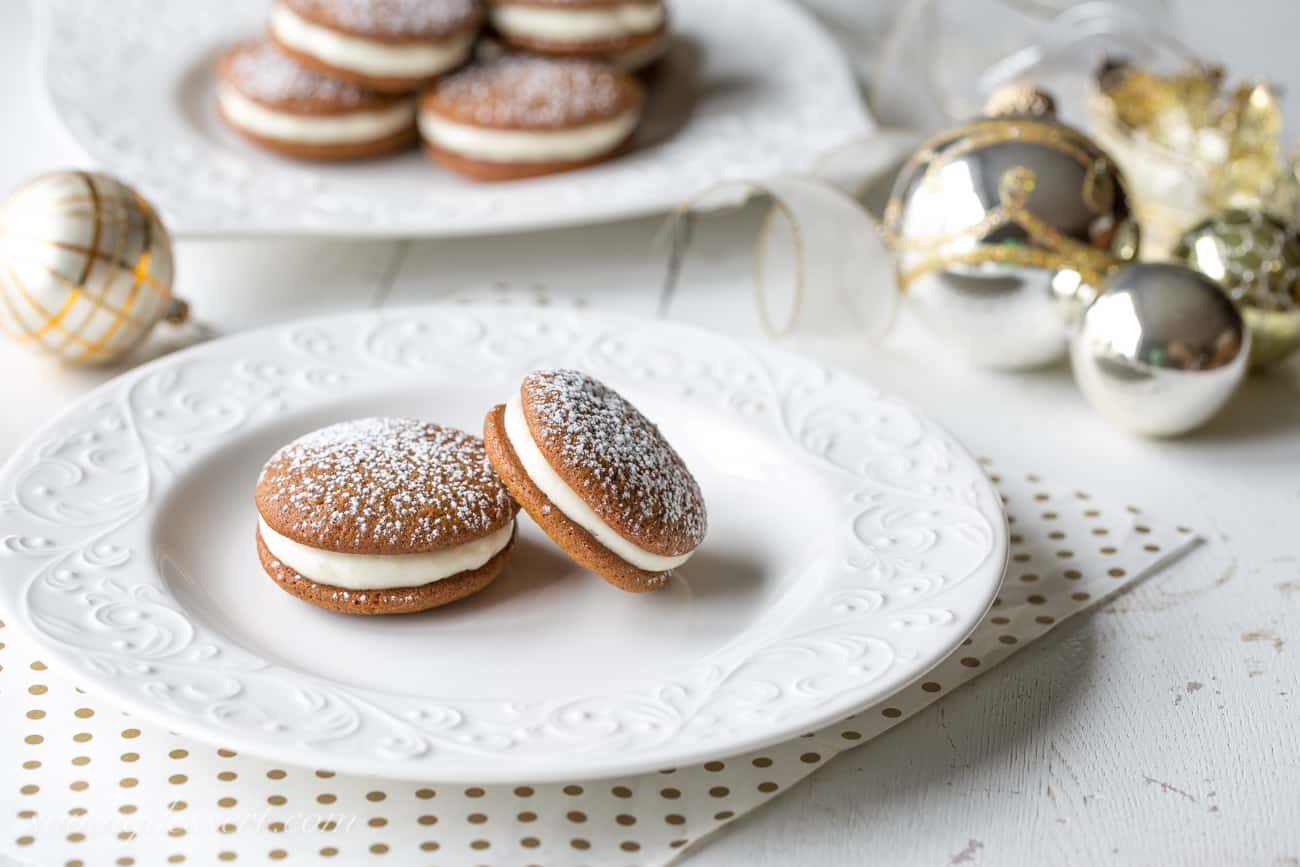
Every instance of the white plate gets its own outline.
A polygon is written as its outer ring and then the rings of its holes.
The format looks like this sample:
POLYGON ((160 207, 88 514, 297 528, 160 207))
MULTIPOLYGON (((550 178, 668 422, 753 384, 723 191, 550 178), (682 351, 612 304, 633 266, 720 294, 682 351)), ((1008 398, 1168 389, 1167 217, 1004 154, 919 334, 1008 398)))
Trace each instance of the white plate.
POLYGON ((706 332, 642 320, 555 312, 446 306, 339 316, 227 338, 146 365, 93 392, 21 448, 0 474, 0 606, 4 618, 29 629, 52 657, 77 668, 80 683, 172 729, 277 760, 385 777, 480 783, 585 779, 679 766, 759 748, 834 721, 901 688, 956 648, 989 606, 1003 572, 1008 540, 999 498, 973 459, 946 433, 907 406, 842 373, 706 332), (288 595, 262 573, 255 551, 253 489, 261 464, 280 444, 326 423, 371 414, 411 414, 477 431, 488 407, 505 399, 530 368, 581 366, 620 389, 659 423, 698 477, 709 504, 710 536, 664 591, 627 595, 570 563, 525 517, 509 570, 479 596, 423 615, 366 619, 322 611, 288 595))
POLYGON ((819 154, 869 129, 859 90, 836 45, 806 13, 784 0, 716 0, 680 0, 670 3, 677 37, 662 69, 656 73, 646 123, 633 153, 601 166, 559 176, 498 184, 475 184, 438 169, 415 152, 383 160, 336 166, 304 164, 266 154, 224 128, 215 114, 213 60, 224 44, 262 32, 269 0, 212 0, 159 3, 154 0, 35 0, 44 48, 40 75, 58 120, 93 163, 135 185, 162 210, 172 232, 183 236, 326 235, 410 237, 485 234, 595 222, 661 212, 720 180, 759 179, 810 169, 819 154))

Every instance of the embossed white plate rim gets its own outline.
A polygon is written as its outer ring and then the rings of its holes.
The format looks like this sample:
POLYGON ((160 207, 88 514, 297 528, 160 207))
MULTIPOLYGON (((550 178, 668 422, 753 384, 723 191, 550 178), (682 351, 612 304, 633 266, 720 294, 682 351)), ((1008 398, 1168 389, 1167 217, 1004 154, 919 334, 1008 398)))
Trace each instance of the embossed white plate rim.
MULTIPOLYGON (((591 169, 546 178, 492 185, 448 185, 439 170, 412 154, 372 165, 391 174, 384 191, 362 196, 342 174, 359 166, 314 166, 267 155, 233 137, 182 119, 168 100, 190 86, 191 67, 216 48, 211 38, 196 34, 186 56, 157 58, 158 51, 134 51, 122 74, 169 85, 151 104, 94 92, 122 76, 94 75, 86 86, 59 85, 81 60, 107 57, 123 22, 184 14, 193 8, 200 19, 212 19, 211 8, 189 3, 152 7, 150 15, 136 15, 126 0, 85 6, 72 0, 29 0, 37 30, 32 63, 39 101, 66 141, 93 164, 136 187, 159 208, 172 234, 181 238, 306 237, 398 238, 491 235, 592 224, 664 213, 701 190, 725 180, 755 180, 812 169, 822 154, 874 128, 848 60, 818 20, 791 0, 771 0, 773 25, 763 16, 747 22, 769 38, 797 39, 800 49, 783 53, 783 63, 770 66, 781 78, 771 97, 786 103, 748 103, 740 110, 705 112, 707 131, 687 129, 648 157, 629 156, 591 169), (72 19, 95 31, 87 45, 63 38, 61 29, 72 19), (418 201, 408 193, 428 187, 434 194, 418 201), (807 103, 806 117, 791 117, 796 107, 807 103)), ((693 7, 694 0, 672 0, 676 19, 692 19, 689 34, 711 54, 736 55, 727 30, 693 7)), ((221 14, 242 25, 224 25, 223 40, 259 33, 262 0, 216 0, 226 5, 221 14)), ((729 0, 737 10, 748 0, 729 0)))
MULTIPOLYGON (((883 699, 917 680, 959 646, 992 606, 1007 563, 1007 528, 998 495, 967 450, 945 430, 894 397, 880 396, 880 401, 911 415, 925 428, 925 442, 941 442, 958 468, 978 490, 979 512, 989 520, 990 537, 979 563, 962 579, 967 596, 960 611, 944 611, 955 624, 907 665, 893 669, 858 691, 845 693, 798 717, 719 741, 703 738, 638 753, 614 749, 555 755, 527 765, 523 772, 511 756, 448 764, 430 756, 382 761, 359 751, 333 752, 300 745, 288 747, 240 730, 220 727, 201 717, 163 710, 113 678, 78 677, 79 684, 130 712, 181 733, 264 758, 360 775, 451 783, 537 783, 613 777, 689 765, 755 750, 818 729, 883 699)), ((733 340, 698 328, 615 315, 507 309, 492 307, 430 305, 403 309, 334 315, 272 326, 209 342, 150 362, 95 389, 49 422, 0 466, 0 513, 17 511, 14 501, 5 499, 25 461, 82 410, 171 369, 221 355, 224 351, 273 343, 278 347, 290 334, 337 326, 340 334, 370 333, 392 326, 478 316, 507 322, 507 326, 535 323, 573 323, 584 332, 602 334, 633 333, 670 344, 695 339, 779 369, 819 371, 842 387, 862 384, 850 374, 762 344, 733 340)), ((16 570, 5 560, 14 537, 6 529, 0 540, 0 610, 6 621, 32 636, 50 659, 86 674, 85 659, 69 644, 61 644, 33 625, 26 604, 15 598, 16 570)), ((322 680, 315 675, 287 671, 312 687, 322 680)), ((140 520, 154 521, 146 507, 140 520)), ((916 613, 904 607, 899 614, 916 613)))

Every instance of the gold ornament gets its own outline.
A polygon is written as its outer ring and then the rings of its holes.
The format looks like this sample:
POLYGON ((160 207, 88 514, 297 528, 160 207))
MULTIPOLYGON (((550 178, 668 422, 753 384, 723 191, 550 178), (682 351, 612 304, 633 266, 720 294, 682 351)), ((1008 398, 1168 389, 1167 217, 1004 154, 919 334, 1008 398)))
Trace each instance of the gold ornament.
POLYGON ((1174 252, 1175 259, 1204 274, 1222 286, 1241 312, 1252 337, 1251 366, 1258 369, 1278 362, 1300 347, 1300 234, 1280 220, 1261 211, 1236 209, 1215 214, 1184 234, 1174 252))
POLYGON ((1283 117, 1276 89, 1263 82, 1246 82, 1227 90, 1222 66, 1194 64, 1180 73, 1165 75, 1123 60, 1108 59, 1098 70, 1089 104, 1094 130, 1101 144, 1114 155, 1134 185, 1134 207, 1143 225, 1147 256, 1167 254, 1183 230, 1214 212, 1231 208, 1273 208, 1284 195, 1287 170, 1281 143, 1283 117))
POLYGON ((186 319, 187 305, 172 297, 173 259, 169 235, 151 205, 129 187, 107 175, 68 170, 37 177, 14 191, 0 205, 0 330, 22 343, 78 364, 111 363, 135 346, 161 318, 176 322, 186 319))
MULTIPOLYGON (((1004 368, 1027 368, 1053 362, 1066 352, 1066 328, 1061 306, 1084 287, 1099 285, 1116 266, 1137 256, 1138 232, 1130 215, 1124 185, 1117 167, 1087 136, 1049 117, 1017 115, 982 119, 940 133, 921 147, 903 168, 885 213, 886 238, 896 255, 898 281, 919 314, 948 342, 982 365, 1004 368)), ((997 104, 1019 110, 1046 105, 1029 89, 1004 92, 997 104)))

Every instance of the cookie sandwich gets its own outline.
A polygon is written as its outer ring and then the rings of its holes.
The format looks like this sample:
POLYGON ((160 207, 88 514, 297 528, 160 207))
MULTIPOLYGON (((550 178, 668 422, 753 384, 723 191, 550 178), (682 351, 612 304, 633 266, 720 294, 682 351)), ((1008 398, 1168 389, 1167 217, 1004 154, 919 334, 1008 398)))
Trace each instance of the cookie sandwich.
POLYGON ((287 592, 322 608, 345 613, 374 615, 417 612, 447 604, 482 590, 502 572, 513 547, 517 507, 486 459, 483 441, 461 431, 411 419, 370 418, 338 424, 312 432, 281 448, 263 468, 254 493, 259 518, 255 544, 264 570, 287 592))
POLYGON ((380 94, 350 83, 323 76, 300 65, 267 39, 238 44, 227 50, 219 59, 217 98, 220 115, 228 126, 261 146, 285 156, 317 160, 344 160, 375 156, 411 146, 417 139, 415 102, 411 97, 380 94))
POLYGON ((320 72, 383 92, 411 92, 464 63, 470 56, 482 25, 483 11, 478 0, 274 0, 268 24, 271 37, 296 60, 320 72))
POLYGON ((508 180, 561 172, 606 161, 629 147, 641 118, 644 96, 640 83, 630 75, 603 64, 583 60, 517 56, 508 56, 466 68, 435 83, 421 98, 418 123, 427 153, 436 161, 457 172, 479 180, 508 180))
POLYGON ((545 370, 529 374, 509 401, 490 410, 485 421, 484 440, 490 461, 508 489, 533 520, 574 560, 624 591, 643 592, 657 589, 696 551, 707 531, 707 516, 701 490, 686 465, 654 424, 619 394, 588 375, 574 370, 545 370))
POLYGON ((513 48, 543 54, 606 60, 623 69, 634 70, 648 65, 661 56, 667 46, 668 16, 663 0, 491 0, 489 8, 490 22, 502 41, 513 48))

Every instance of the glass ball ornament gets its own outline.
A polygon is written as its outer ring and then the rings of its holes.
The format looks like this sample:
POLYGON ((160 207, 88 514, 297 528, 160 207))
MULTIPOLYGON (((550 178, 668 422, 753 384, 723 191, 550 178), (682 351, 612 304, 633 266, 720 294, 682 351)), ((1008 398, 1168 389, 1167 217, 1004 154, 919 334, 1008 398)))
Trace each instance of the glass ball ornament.
POLYGON ((1100 294, 1078 319, 1071 337, 1071 361, 1076 382, 1093 407, 1116 425, 1147 436, 1176 436, 1210 421, 1230 399, 1246 372, 1251 340, 1242 316, 1223 290, 1204 274, 1178 264, 1135 263, 1117 270, 1100 288, 1100 294))
POLYGON ((0 331, 20 343, 76 364, 103 364, 115 361, 139 343, 159 320, 183 321, 187 313, 187 305, 171 296, 174 273, 171 238, 152 206, 130 187, 107 175, 78 171, 61 171, 31 179, 0 202, 0 331))
POLYGON ((1225 290, 1241 312, 1252 337, 1251 366, 1259 370, 1280 362, 1300 347, 1300 233, 1280 219, 1258 210, 1230 209, 1210 216, 1185 233, 1175 247, 1174 258, 1211 278, 1225 290))
POLYGON ((923 144, 905 165, 896 182, 884 219, 886 236, 895 255, 897 280, 911 308, 949 345, 982 366, 1021 370, 1055 362, 1066 353, 1069 311, 1080 288, 1099 285, 1116 266, 1137 257, 1139 236, 1121 173, 1113 161, 1085 135, 1053 118, 1051 98, 1017 85, 1017 91, 1000 90, 990 100, 990 110, 1000 112, 942 132, 923 144))

